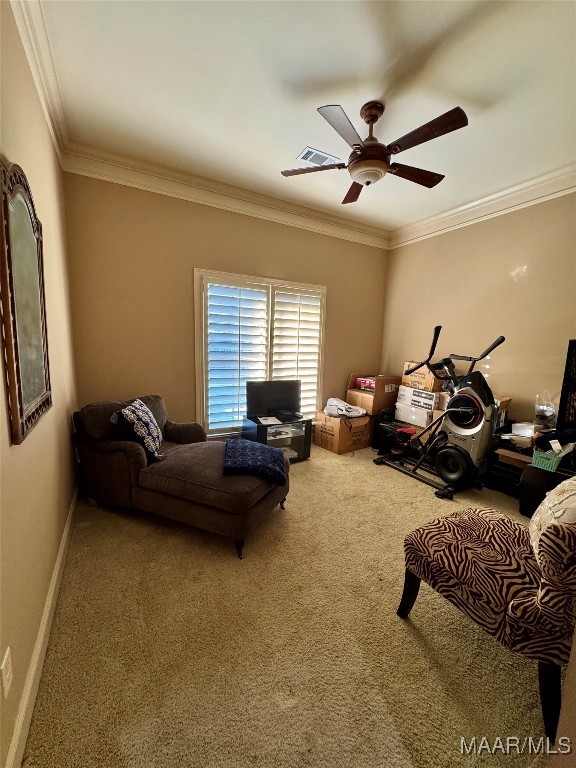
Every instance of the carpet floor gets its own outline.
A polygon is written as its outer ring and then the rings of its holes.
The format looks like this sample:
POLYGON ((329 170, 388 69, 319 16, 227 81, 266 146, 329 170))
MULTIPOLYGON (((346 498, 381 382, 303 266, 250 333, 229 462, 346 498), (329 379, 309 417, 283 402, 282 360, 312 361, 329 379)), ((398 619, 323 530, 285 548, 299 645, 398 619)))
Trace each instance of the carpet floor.
POLYGON ((492 506, 520 520, 516 500, 488 490, 459 493, 453 501, 438 500, 430 488, 389 468, 374 466, 370 449, 341 457, 316 447, 310 460, 291 466, 291 488, 284 511, 277 510, 246 543, 244 560, 237 559, 231 541, 151 516, 90 507, 79 501, 38 696, 23 761, 25 768, 441 768, 541 765, 531 756, 462 754, 461 740, 515 736, 540 738, 543 732, 537 690, 537 664, 506 650, 424 584, 408 622, 395 616, 403 584, 403 538, 409 531, 435 517, 469 506, 492 506))

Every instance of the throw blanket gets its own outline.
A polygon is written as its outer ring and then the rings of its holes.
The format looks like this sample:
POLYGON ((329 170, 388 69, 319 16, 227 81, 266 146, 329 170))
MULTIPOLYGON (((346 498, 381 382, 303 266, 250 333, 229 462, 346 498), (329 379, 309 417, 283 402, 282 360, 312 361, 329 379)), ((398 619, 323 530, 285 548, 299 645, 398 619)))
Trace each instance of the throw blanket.
POLYGON ((286 473, 284 455, 281 449, 241 438, 234 437, 227 439, 224 462, 224 475, 238 475, 243 474, 254 475, 280 486, 286 485, 286 473))

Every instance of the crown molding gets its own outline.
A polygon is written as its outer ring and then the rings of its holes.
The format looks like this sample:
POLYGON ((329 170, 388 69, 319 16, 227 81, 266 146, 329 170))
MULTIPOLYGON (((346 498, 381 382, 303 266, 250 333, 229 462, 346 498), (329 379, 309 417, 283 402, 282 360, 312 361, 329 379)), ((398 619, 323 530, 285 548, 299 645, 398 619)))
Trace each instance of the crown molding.
POLYGON ((65 171, 116 183, 290 226, 386 250, 396 248, 476 223, 576 191, 576 163, 547 174, 441 214, 391 231, 363 224, 226 184, 113 155, 73 143, 69 139, 64 107, 58 82, 41 2, 37 0, 10 0, 11 5, 36 87, 61 166, 65 171))
POLYGON ((552 172, 444 213, 392 231, 390 241, 390 250, 467 226, 564 195, 576 192, 576 163, 572 163, 552 172))
POLYGON ((135 161, 72 143, 67 130, 67 122, 41 2, 37 0, 10 0, 20 36, 59 161, 63 170, 234 212, 386 250, 389 244, 389 232, 277 199, 206 179, 165 169, 161 167, 135 161))
POLYGON ((390 250, 502 215, 576 191, 576 163, 565 166, 552 172, 452 210, 407 226, 390 231, 360 225, 344 219, 229 185, 147 164, 76 145, 69 145, 62 156, 62 167, 66 171, 95 178, 267 220, 350 241, 383 249, 390 250))
POLYGON ((68 141, 68 134, 64 108, 53 59, 41 3, 37 0, 9 0, 29 65, 57 154, 61 164, 68 141))
POLYGON ((363 225, 344 219, 226 184, 105 153, 69 144, 63 156, 63 169, 68 172, 91 177, 140 189, 269 221, 382 249, 388 249, 390 235, 387 231, 363 225))

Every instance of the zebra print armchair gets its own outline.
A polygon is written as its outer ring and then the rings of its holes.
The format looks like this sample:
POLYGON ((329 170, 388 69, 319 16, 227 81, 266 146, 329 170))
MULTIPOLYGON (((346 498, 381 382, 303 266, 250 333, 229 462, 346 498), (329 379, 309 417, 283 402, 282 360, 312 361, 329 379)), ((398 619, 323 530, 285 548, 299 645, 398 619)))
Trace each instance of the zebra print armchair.
MULTIPOLYGON (((561 700, 561 665, 568 664, 576 616, 576 516, 572 513, 575 522, 558 522, 553 514, 545 525, 536 515, 530 531, 525 524, 514 521, 492 509, 468 509, 435 520, 415 530, 405 538, 405 581, 403 594, 397 613, 403 619, 407 618, 416 600, 421 580, 425 582, 510 650, 538 661, 540 697, 546 735, 555 742, 561 700)), ((570 480, 569 494, 576 506, 576 480, 570 480)), ((562 490, 563 483, 549 495, 562 490)))

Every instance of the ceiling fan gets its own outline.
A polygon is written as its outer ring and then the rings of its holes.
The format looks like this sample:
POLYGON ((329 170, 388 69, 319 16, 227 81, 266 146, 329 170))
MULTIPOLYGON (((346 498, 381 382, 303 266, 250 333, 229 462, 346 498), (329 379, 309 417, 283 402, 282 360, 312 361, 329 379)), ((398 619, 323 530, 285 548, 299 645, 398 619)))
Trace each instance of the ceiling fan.
POLYGON ((355 202, 358 198, 363 187, 376 183, 388 172, 429 188, 436 186, 444 177, 440 174, 398 163, 391 163, 391 156, 468 125, 468 119, 463 109, 457 107, 434 119, 387 145, 380 143, 373 135, 373 127, 385 110, 384 102, 370 101, 363 105, 360 111, 361 118, 369 125, 369 136, 362 140, 343 109, 340 105, 329 105, 318 108, 318 111, 337 132, 353 148, 347 163, 334 163, 321 166, 280 171, 284 177, 334 169, 347 169, 353 182, 342 202, 344 204, 355 202))

